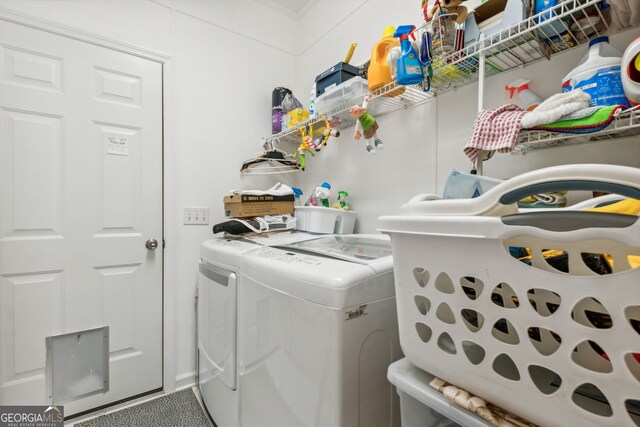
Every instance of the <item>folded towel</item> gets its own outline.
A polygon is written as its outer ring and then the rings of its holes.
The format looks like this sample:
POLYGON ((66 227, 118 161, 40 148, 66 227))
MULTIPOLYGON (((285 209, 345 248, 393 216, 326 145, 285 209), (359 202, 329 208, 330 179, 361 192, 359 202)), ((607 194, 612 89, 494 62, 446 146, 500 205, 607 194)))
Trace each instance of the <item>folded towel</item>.
POLYGON ((280 183, 274 184, 274 186, 267 190, 232 190, 231 194, 250 195, 272 195, 274 196, 291 195, 294 193, 290 186, 280 183))
POLYGON ((557 208, 566 206, 567 201, 565 196, 566 192, 553 192, 551 193, 540 193, 535 195, 529 196, 518 201, 517 204, 520 207, 533 208, 544 207, 548 207, 557 208))
POLYGON ((577 112, 570 116, 564 117, 560 120, 555 122, 534 127, 527 130, 542 130, 563 133, 567 133, 582 134, 591 133, 605 129, 611 123, 618 113, 626 107, 619 105, 613 105, 615 106, 599 107, 595 109, 591 108, 586 109, 586 112, 591 114, 581 114, 582 110, 577 112))
POLYGON ((521 126, 524 130, 540 125, 554 122, 569 114, 588 107, 591 99, 590 95, 579 89, 568 92, 559 93, 552 96, 543 102, 534 110, 526 114, 522 119, 521 126))
POLYGON ((475 161, 478 155, 481 150, 503 152, 511 152, 516 143, 520 130, 522 118, 527 112, 512 104, 508 104, 498 108, 494 109, 483 110, 477 117, 473 126, 472 136, 465 146, 464 151, 471 161, 475 161))

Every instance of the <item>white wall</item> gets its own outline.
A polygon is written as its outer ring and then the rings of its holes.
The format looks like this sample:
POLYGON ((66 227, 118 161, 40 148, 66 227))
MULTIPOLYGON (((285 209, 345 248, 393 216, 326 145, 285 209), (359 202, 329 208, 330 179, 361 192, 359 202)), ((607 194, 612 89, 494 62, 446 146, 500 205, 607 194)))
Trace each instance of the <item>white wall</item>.
POLYGON ((167 391, 193 384, 195 369, 195 322, 194 299, 200 242, 212 236, 210 226, 182 226, 182 206, 209 207, 211 225, 223 219, 222 197, 231 189, 269 186, 275 179, 241 178, 239 170, 241 163, 259 151, 261 138, 270 132, 271 91, 274 86, 293 86, 295 67, 295 48, 292 35, 295 25, 292 17, 252 0, 227 1, 222 0, 0 0, 0 9, 69 27, 97 36, 144 49, 172 55, 165 67, 165 236, 167 247, 165 253, 165 325, 164 384, 167 391))
MULTIPOLYGON (((306 171, 297 174, 298 185, 305 191, 311 191, 324 180, 338 188, 349 190, 353 209, 359 213, 359 232, 375 232, 379 215, 397 212, 400 205, 417 193, 440 192, 452 167, 467 172, 471 166, 462 150, 469 137, 477 111, 477 83, 444 95, 425 105, 379 117, 380 129, 378 133, 385 143, 385 150, 374 157, 365 152, 361 143, 352 140, 353 128, 345 129, 341 138, 331 141, 331 147, 308 161, 306 171)), ((420 2, 412 0, 398 0, 392 4, 382 0, 328 0, 329 4, 317 2, 298 23, 299 44, 296 85, 294 91, 303 103, 307 101, 310 88, 316 75, 342 60, 350 43, 355 40, 359 45, 351 63, 357 64, 368 60, 372 45, 381 38, 383 28, 388 25, 421 24, 420 2)), ((525 155, 497 154, 485 164, 485 175, 506 178, 531 170, 548 166, 572 163, 605 163, 640 166, 640 145, 637 137, 631 139, 531 151, 525 155)), ((562 77, 575 66, 586 51, 585 46, 557 57, 517 70, 486 79, 486 108, 495 107, 509 102, 503 86, 519 77, 533 79, 532 87, 545 98, 559 91, 562 77)), ((635 29, 612 38, 612 45, 622 50, 639 32, 635 29)), ((281 147, 290 151, 296 147, 281 147)))
MULTIPOLYGON (((241 32, 230 31, 177 10, 175 16, 175 58, 171 61, 170 76, 171 85, 166 106, 169 118, 171 149, 165 158, 168 191, 175 192, 166 203, 168 242, 165 267, 174 273, 169 282, 175 284, 175 294, 176 356, 176 372, 179 386, 193 382, 195 351, 195 338, 194 298, 200 242, 212 237, 211 227, 181 225, 183 206, 211 207, 211 224, 223 221, 222 199, 231 189, 261 187, 270 183, 247 176, 241 181, 240 167, 243 161, 253 156, 260 148, 261 137, 270 131, 271 88, 286 84, 294 78, 295 57, 286 51, 282 41, 269 38, 269 31, 262 33, 260 42, 255 36, 261 32, 252 30, 250 39, 241 32)), ((253 25, 269 28, 274 20, 286 18, 273 16, 261 23, 256 20, 253 25)), ((193 2, 176 2, 176 6, 193 5, 193 2)), ((219 17, 217 12, 206 9, 201 15, 208 11, 219 17)), ((202 2, 197 2, 200 9, 206 5, 202 2)), ((246 31, 246 27, 236 29, 246 31)))

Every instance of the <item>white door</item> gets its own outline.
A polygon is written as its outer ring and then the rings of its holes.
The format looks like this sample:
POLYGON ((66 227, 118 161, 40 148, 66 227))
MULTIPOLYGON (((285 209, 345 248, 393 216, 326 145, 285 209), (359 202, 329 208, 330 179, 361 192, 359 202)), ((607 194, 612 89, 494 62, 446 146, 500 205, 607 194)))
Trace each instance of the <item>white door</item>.
POLYGON ((109 391, 64 404, 66 416, 162 387, 162 64, 55 34, 0 20, 0 405, 51 403, 45 385, 45 337, 105 326, 110 326, 109 367, 109 391), (155 251, 145 248, 147 239, 157 239, 160 247, 155 251))

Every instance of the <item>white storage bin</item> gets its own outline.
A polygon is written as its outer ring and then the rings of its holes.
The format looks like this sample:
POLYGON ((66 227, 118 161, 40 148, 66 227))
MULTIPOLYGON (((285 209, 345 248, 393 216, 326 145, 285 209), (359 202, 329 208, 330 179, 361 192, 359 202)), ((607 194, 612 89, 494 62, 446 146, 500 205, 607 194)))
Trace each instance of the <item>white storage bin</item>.
POLYGON ((630 256, 640 256, 640 223, 637 216, 556 209, 519 213, 514 202, 533 193, 563 190, 598 190, 640 199, 640 169, 608 165, 567 165, 527 173, 502 183, 475 199, 423 201, 404 205, 405 215, 380 217, 380 230, 391 236, 401 345, 407 358, 415 365, 490 402, 541 426, 640 426, 640 269, 632 266, 630 256), (599 275, 594 254, 609 254, 613 259, 612 273, 599 275), (542 254, 549 249, 561 250, 567 264, 563 267, 542 254), (529 248, 532 254, 528 264, 511 256, 516 248, 529 248))
POLYGON ((434 376, 413 366, 406 357, 389 365, 387 376, 389 380, 395 387, 400 398, 401 416, 401 427, 452 427, 460 425, 467 427, 484 427, 491 426, 491 424, 466 410, 448 402, 442 394, 429 386, 434 376))
POLYGON ((326 88, 324 93, 317 98, 315 102, 316 110, 320 113, 326 112, 326 111, 342 102, 347 102, 348 100, 356 97, 365 95, 368 91, 368 81, 360 77, 354 77, 336 86, 326 88))
POLYGON ((353 234, 355 223, 357 216, 356 212, 333 208, 309 206, 304 206, 300 207, 295 207, 296 225, 295 230, 326 234, 353 234))

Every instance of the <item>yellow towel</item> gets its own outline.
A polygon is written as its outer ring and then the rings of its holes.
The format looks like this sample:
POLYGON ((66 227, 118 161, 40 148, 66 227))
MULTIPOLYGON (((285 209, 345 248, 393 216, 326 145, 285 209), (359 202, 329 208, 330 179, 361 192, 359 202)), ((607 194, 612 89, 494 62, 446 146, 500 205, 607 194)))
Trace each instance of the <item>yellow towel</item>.
POLYGON ((590 209, 586 211, 597 212, 616 213, 620 214, 635 215, 640 215, 640 200, 628 198, 621 201, 604 206, 590 209))
MULTIPOLYGON (((630 198, 612 204, 587 210, 589 211, 596 212, 602 212, 623 214, 632 215, 640 215, 640 200, 630 198)), ((628 261, 633 269, 640 267, 640 256, 628 256, 628 261)), ((612 266, 614 261, 607 255, 607 259, 612 266)))

